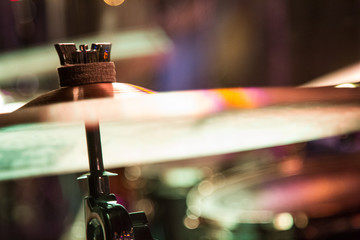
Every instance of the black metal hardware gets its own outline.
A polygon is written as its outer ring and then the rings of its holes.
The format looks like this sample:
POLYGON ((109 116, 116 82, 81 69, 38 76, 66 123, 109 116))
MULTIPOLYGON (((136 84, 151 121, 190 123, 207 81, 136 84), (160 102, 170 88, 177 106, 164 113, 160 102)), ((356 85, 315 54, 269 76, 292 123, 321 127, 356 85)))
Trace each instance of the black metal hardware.
MULTIPOLYGON (((94 124, 86 124, 85 126, 88 152, 90 172, 77 179, 87 179, 89 188, 89 196, 85 197, 85 206, 86 236, 87 240, 153 240, 148 224, 147 218, 143 212, 129 213, 122 205, 118 204, 114 195, 110 193, 108 177, 116 175, 108 172, 104 170, 101 145, 100 130, 99 123, 94 124)), ((92 43, 90 51, 87 44, 80 45, 78 51, 74 43, 62 43, 54 45, 59 56, 61 65, 66 68, 71 67, 77 64, 86 64, 98 62, 110 62, 110 57, 111 43, 92 43)), ((87 81, 80 79, 83 75, 80 75, 80 78, 73 78, 78 80, 82 83, 87 81)), ((75 85, 81 83, 75 82, 75 85)))

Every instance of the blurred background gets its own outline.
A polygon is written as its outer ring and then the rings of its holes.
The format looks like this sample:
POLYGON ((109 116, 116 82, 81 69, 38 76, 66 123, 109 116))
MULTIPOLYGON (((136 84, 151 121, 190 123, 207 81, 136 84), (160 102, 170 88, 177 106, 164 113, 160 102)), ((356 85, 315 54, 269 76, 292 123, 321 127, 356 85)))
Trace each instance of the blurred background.
MULTIPOLYGON (((53 45, 60 42, 73 42, 78 45, 96 42, 113 42, 111 59, 115 62, 118 81, 138 85, 158 91, 259 86, 297 86, 328 73, 359 62, 360 52, 360 0, 304 0, 300 1, 280 0, 265 1, 259 0, 127 0, 120 6, 112 7, 99 0, 1 0, 0 8, 0 112, 9 112, 42 93, 58 88, 57 68, 60 64, 53 45)), ((147 213, 154 237, 160 239, 358 239, 360 226, 359 195, 354 189, 360 186, 356 161, 359 137, 352 135, 243 153, 239 153, 147 166, 138 166, 113 170, 120 174, 111 180, 111 190, 130 211, 142 210, 147 213), (308 191, 302 201, 294 203, 299 189, 308 191), (354 168, 338 170, 339 159, 354 168), (269 198, 269 188, 278 193, 279 199, 269 198), (332 164, 323 166, 324 158, 332 164), (207 202, 203 207, 199 202, 207 202)), ((81 200, 86 193, 86 185, 75 180, 80 174, 15 180, 0 182, 0 239, 74 240, 84 239, 85 233, 81 200)))
POLYGON ((298 85, 358 61, 359 49, 359 2, 355 0, 309 1, 294 2, 283 0, 269 2, 261 1, 231 0, 226 2, 214 0, 203 1, 129 0, 117 7, 109 6, 102 1, 68 0, 47 1, 43 0, 9 0, 1 2, 0 58, 1 68, 0 83, 2 89, 13 89, 15 93, 28 94, 57 87, 56 69, 58 62, 45 61, 47 55, 54 55, 53 44, 59 42, 74 42, 81 45, 83 40, 113 41, 113 60, 117 62, 118 80, 122 82, 131 82, 156 90, 174 90, 204 88, 250 86, 298 85), (23 65, 28 65, 24 72, 23 65))

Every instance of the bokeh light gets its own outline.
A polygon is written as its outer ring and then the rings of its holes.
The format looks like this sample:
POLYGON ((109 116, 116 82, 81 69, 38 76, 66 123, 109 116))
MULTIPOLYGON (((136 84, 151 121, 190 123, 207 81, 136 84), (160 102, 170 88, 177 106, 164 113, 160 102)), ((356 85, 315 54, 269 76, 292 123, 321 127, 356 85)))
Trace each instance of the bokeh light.
POLYGON ((184 226, 189 229, 195 229, 199 227, 200 223, 200 222, 198 218, 194 218, 186 217, 184 220, 184 226))
POLYGON ((104 0, 105 3, 111 6, 117 6, 121 5, 124 1, 125 0, 104 0))
POLYGON ((294 221, 292 215, 289 213, 280 213, 275 216, 273 222, 274 227, 276 230, 285 231, 291 229, 294 223, 294 221))

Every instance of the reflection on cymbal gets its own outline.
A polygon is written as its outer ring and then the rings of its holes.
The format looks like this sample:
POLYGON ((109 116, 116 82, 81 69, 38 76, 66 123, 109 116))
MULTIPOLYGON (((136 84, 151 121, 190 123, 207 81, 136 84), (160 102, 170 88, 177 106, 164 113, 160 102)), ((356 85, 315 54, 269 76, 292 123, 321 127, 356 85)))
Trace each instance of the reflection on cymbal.
POLYGON ((212 220, 227 226, 243 223, 272 223, 278 214, 291 214, 295 217, 300 214, 310 218, 318 218, 331 216, 354 209, 358 209, 360 200, 360 194, 355 190, 360 184, 360 164, 358 160, 359 154, 344 155, 340 158, 328 156, 320 161, 316 159, 297 159, 297 171, 290 173, 282 166, 287 163, 279 161, 271 164, 265 164, 252 171, 245 172, 242 168, 231 169, 199 185, 206 183, 211 190, 206 192, 199 187, 193 189, 189 195, 188 200, 189 207, 197 210, 203 218, 212 220))
POLYGON ((247 89, 229 89, 205 90, 153 94, 137 96, 125 96, 114 99, 99 99, 74 102, 53 104, 45 106, 25 108, 10 114, 2 114, 0 118, 0 163, 0 178, 4 179, 85 171, 88 167, 86 149, 84 123, 100 122, 105 168, 110 168, 169 161, 228 153, 288 144, 344 134, 359 130, 360 108, 358 102, 360 95, 357 89, 298 89, 286 88, 264 89, 259 88, 247 89))
MULTIPOLYGON (((303 103, 340 103, 349 102, 356 103, 360 98, 360 89, 351 89, 347 88, 339 89, 330 88, 242 88, 186 91, 164 93, 160 93, 152 95, 134 96, 127 94, 114 94, 110 92, 111 97, 116 99, 105 98, 101 98, 94 100, 87 100, 54 104, 32 108, 27 108, 8 114, 3 114, 0 120, 0 127, 17 124, 40 122, 71 122, 84 121, 88 123, 96 121, 117 121, 128 120, 132 121, 161 120, 165 118, 176 118, 181 117, 196 118, 209 116, 231 110, 236 110, 253 109, 276 105, 303 103)), ((74 94, 71 92, 69 95, 73 98, 74 94)), ((98 92, 104 94, 102 90, 98 92)), ((81 99, 87 99, 85 96, 81 99)), ((139 89, 134 90, 139 92, 139 89)))
POLYGON ((135 96, 148 93, 154 93, 154 92, 145 88, 137 86, 131 84, 114 82, 112 83, 101 83, 87 84, 75 86, 69 86, 60 88, 39 96, 23 106, 25 108, 46 105, 59 103, 80 101, 81 100, 97 99, 102 98, 115 98, 124 97, 135 96))
MULTIPOLYGON (((344 155, 340 158, 328 156, 320 161, 316 159, 297 159, 297 171, 290 173, 284 169, 285 161, 279 161, 269 164, 257 165, 257 169, 245 172, 243 168, 230 169, 222 174, 218 174, 208 180, 204 181, 190 191, 187 201, 189 208, 195 210, 198 217, 213 221, 220 225, 229 227, 244 223, 253 223, 260 224, 273 223, 277 229, 276 221, 279 216, 289 215, 287 230, 290 229, 299 216, 304 219, 324 218, 359 209, 360 194, 354 190, 360 186, 359 172, 360 168, 359 154, 348 155, 344 155)), ((284 230, 279 226, 278 230, 284 230)), ((303 226, 297 226, 302 228, 307 226, 303 226)))
POLYGON ((347 67, 336 71, 325 75, 315 79, 307 83, 302 85, 301 87, 317 87, 332 86, 340 84, 349 83, 353 83, 360 82, 360 62, 355 64, 347 67))

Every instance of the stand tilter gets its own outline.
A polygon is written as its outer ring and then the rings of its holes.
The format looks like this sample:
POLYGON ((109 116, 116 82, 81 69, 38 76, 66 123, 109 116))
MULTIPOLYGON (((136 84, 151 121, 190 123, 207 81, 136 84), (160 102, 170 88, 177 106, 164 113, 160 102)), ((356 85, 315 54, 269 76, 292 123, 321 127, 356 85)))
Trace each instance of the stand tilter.
POLYGON ((89 158, 90 172, 79 179, 87 178, 89 187, 89 196, 85 198, 85 215, 87 234, 87 239, 122 240, 124 239, 129 240, 148 240, 152 239, 150 231, 147 225, 147 218, 143 212, 129 213, 126 210, 122 205, 118 204, 114 195, 110 194, 108 176, 117 175, 104 171, 101 148, 99 124, 94 125, 86 125, 86 133, 89 158))

